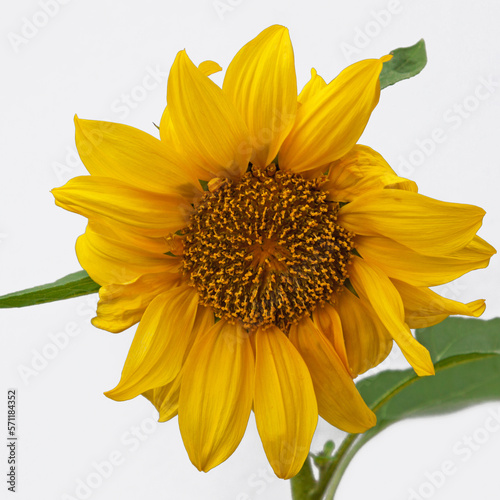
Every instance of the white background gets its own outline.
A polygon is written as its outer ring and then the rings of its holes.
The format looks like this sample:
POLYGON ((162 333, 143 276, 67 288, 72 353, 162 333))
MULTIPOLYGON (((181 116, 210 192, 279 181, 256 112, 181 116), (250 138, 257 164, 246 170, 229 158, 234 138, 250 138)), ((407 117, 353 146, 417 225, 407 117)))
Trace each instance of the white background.
MULTIPOLYGON (((429 62, 422 75, 385 90, 361 141, 381 152, 399 173, 416 179, 422 193, 444 200, 481 205, 488 212, 479 234, 499 248, 499 138, 500 86, 485 81, 500 82, 500 5, 499 1, 389 0, 346 2, 323 1, 235 0, 160 1, 46 0, 46 15, 39 1, 4 2, 0 24, 1 79, 0 294, 52 281, 79 269, 73 243, 84 230, 85 219, 55 207, 50 189, 85 171, 75 158, 73 115, 125 123, 155 134, 165 102, 166 77, 177 51, 184 48, 196 63, 213 58, 225 68, 238 48, 274 22, 288 26, 294 46, 299 89, 308 79, 313 65, 328 82, 347 64, 368 57, 380 57, 396 47, 411 45, 423 37, 427 44, 429 62)), ((156 414, 144 398, 116 404, 101 394, 116 385, 135 329, 116 335, 93 328, 89 322, 96 298, 84 297, 63 302, 0 313, 0 436, 6 432, 6 391, 10 386, 18 389, 19 474, 17 499, 185 499, 240 500, 289 499, 289 485, 271 474, 252 418, 240 447, 228 461, 206 475, 197 471, 190 463, 182 444, 176 420, 155 426, 156 414), (116 461, 112 471, 95 468, 111 457, 116 461), (89 480, 91 489, 76 487, 89 480)), ((500 498, 500 432, 483 430, 491 412, 500 413, 500 402, 492 402, 447 416, 410 420, 395 425, 370 442, 353 460, 338 491, 337 500, 368 498, 376 500, 500 498), (450 460, 453 472, 435 487, 439 469, 450 460)), ((464 301, 487 298, 486 318, 500 316, 499 260, 495 257, 487 271, 477 271, 442 289, 448 297, 464 301)), ((312 448, 317 452, 327 438, 339 441, 343 434, 321 421, 312 448)), ((5 441, 0 454, 0 496, 7 498, 5 441)), ((396 352, 389 363, 390 368, 407 366, 396 352)))

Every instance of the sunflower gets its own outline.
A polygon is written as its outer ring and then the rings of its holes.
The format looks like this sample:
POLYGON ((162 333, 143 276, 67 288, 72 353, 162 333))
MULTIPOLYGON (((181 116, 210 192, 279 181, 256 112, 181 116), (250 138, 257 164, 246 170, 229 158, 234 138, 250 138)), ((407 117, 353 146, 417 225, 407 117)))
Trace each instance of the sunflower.
POLYGON ((76 250, 81 265, 101 287, 95 327, 118 333, 139 322, 118 386, 105 395, 120 402, 142 394, 157 407, 161 422, 178 415, 181 434, 190 459, 199 470, 208 471, 230 457, 242 438, 252 409, 266 455, 277 476, 288 479, 298 473, 307 455, 319 415, 346 432, 360 433, 375 425, 376 419, 359 394, 352 379, 386 359, 395 341, 419 376, 435 373, 428 351, 415 340, 410 328, 431 326, 452 314, 479 316, 485 307, 483 299, 466 304, 441 297, 428 287, 448 282, 471 270, 486 267, 495 250, 477 235, 485 211, 475 206, 443 202, 418 194, 416 183, 398 176, 378 153, 357 143, 380 96, 379 73, 390 56, 362 61, 348 67, 328 84, 315 72, 298 96, 293 52, 287 28, 272 25, 243 47, 229 65, 221 89, 208 76, 222 68, 210 60, 195 66, 184 51, 179 52, 168 77, 167 104, 160 123, 160 140, 126 125, 76 119, 76 146, 90 176, 77 177, 53 191, 58 206, 89 218, 86 233, 77 239, 76 250))

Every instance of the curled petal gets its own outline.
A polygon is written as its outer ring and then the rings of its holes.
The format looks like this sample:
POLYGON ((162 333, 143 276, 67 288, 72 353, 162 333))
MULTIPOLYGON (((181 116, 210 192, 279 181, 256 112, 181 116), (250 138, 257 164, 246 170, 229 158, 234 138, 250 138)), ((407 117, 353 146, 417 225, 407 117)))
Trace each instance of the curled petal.
POLYGON ((303 88, 299 95, 297 99, 300 104, 302 104, 309 100, 313 97, 320 91, 324 89, 327 85, 323 78, 317 74, 316 70, 313 67, 311 70, 311 78, 306 84, 303 88))
POLYGON ((92 319, 92 324, 96 327, 115 333, 125 330, 138 322, 153 299, 160 294, 179 285, 182 279, 181 273, 164 272, 143 274, 133 281, 122 284, 113 283, 100 288, 99 293, 100 298, 97 309, 97 316, 92 319))
POLYGON ((485 309, 485 302, 482 298, 466 304, 443 297, 428 288, 422 287, 416 287, 404 282, 393 279, 391 280, 401 296, 404 305, 405 315, 405 320, 410 328, 423 328, 434 325, 445 319, 450 315, 460 315, 477 317, 481 316, 485 309))
POLYGON ((340 202, 349 202, 366 192, 373 190, 389 188, 400 189, 416 192, 418 191, 416 183, 407 179, 398 176, 380 154, 366 146, 356 145, 342 158, 330 164, 327 180, 322 186, 322 190, 329 192, 328 199, 340 202))
POLYGON ((180 386, 182 378, 182 371, 170 382, 162 386, 146 391, 142 394, 145 397, 155 406, 159 413, 159 422, 165 422, 176 416, 178 413, 180 386))
POLYGON ((440 285, 451 281, 470 271, 487 267, 491 257, 496 252, 494 248, 481 238, 476 236, 464 247, 447 255, 440 255, 430 256, 418 252, 389 238, 373 236, 358 236, 355 240, 356 249, 366 261, 374 264, 390 277, 404 281, 412 285, 422 287, 440 285))

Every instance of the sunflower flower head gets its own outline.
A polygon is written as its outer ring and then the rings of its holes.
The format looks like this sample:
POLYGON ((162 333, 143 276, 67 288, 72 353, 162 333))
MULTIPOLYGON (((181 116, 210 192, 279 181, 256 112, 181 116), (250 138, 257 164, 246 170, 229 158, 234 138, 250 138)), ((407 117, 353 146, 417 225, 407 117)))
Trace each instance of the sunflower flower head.
POLYGON ((272 25, 242 48, 229 65, 221 89, 209 77, 222 68, 211 60, 195 66, 184 51, 178 53, 168 78, 167 105, 160 121, 160 140, 126 125, 75 119, 77 150, 91 176, 78 177, 53 191, 57 205, 89 218, 86 232, 77 241, 76 250, 81 265, 101 287, 95 326, 117 333, 139 322, 119 383, 107 396, 120 402, 142 394, 157 407, 162 422, 178 415, 180 429, 190 460, 205 472, 229 458, 242 439, 252 409, 268 460, 279 478, 289 478, 297 474, 308 454, 318 415, 346 432, 360 433, 375 425, 376 419, 356 389, 353 378, 385 360, 395 341, 419 376, 435 373, 429 352, 415 340, 409 328, 432 326, 452 314, 480 316, 485 308, 483 299, 466 304, 441 297, 429 288, 450 281, 471 270, 486 267, 495 250, 477 235, 485 211, 475 206, 437 201, 419 194, 415 182, 398 176, 379 153, 357 143, 380 96, 379 74, 390 56, 353 63, 328 84, 313 70, 310 80, 297 96, 293 51, 286 28, 272 25))

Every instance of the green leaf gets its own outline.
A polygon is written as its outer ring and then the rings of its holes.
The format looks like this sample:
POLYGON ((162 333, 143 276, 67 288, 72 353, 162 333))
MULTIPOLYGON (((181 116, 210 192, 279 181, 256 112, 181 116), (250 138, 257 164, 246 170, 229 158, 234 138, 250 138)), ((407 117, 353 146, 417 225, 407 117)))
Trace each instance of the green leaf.
POLYGON ((418 74, 425 66, 427 62, 427 58, 425 45, 425 41, 422 39, 414 45, 409 47, 395 49, 390 53, 394 57, 389 61, 385 62, 380 76, 380 85, 382 89, 394 84, 402 80, 410 78, 418 74))
POLYGON ((426 329, 417 330, 417 340, 429 349, 436 371, 435 377, 417 377, 412 370, 398 371, 386 371, 360 381, 357 386, 362 396, 370 407, 377 410, 378 427, 409 416, 418 416, 452 411, 481 401, 500 398, 500 371, 495 366, 500 367, 500 319, 485 321, 473 319, 450 318, 440 324, 426 329))
POLYGON ((100 286, 92 280, 88 275, 86 271, 83 270, 78 272, 70 274, 54 282, 5 295, 0 297, 0 308, 6 308, 21 307, 61 300, 97 292, 100 286))
POLYGON ((332 499, 343 473, 358 450, 369 440, 393 423, 406 418, 428 415, 443 414, 486 401, 500 399, 500 318, 487 321, 475 319, 449 318, 438 325, 417 331, 416 337, 419 342, 429 349, 437 374, 429 377, 417 377, 412 369, 400 371, 386 371, 364 379, 356 384, 366 403, 377 414, 377 426, 360 435, 348 435, 336 454, 330 468, 321 475, 313 499, 332 499))

